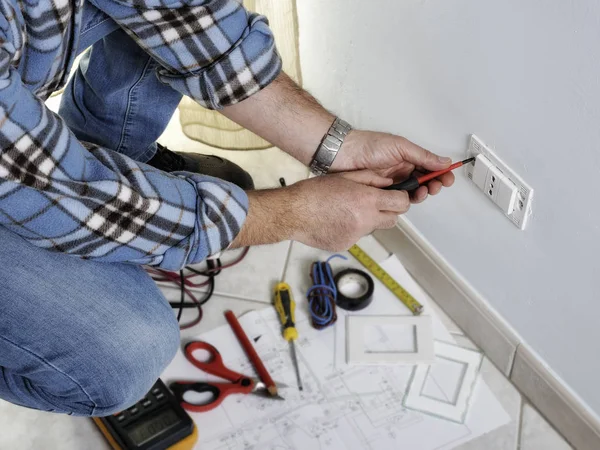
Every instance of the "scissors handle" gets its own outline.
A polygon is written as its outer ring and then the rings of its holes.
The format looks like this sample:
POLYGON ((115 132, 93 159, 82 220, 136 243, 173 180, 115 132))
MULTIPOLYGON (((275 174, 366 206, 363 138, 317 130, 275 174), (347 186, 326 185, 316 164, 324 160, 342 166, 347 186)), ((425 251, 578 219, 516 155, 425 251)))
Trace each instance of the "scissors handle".
POLYGON ((229 369, 224 365, 223 360, 218 350, 209 343, 200 341, 189 342, 185 347, 185 357, 196 367, 205 372, 219 377, 225 379, 234 383, 246 377, 239 373, 233 371, 229 369), (193 356, 193 352, 197 350, 205 350, 210 354, 208 361, 200 361, 193 356))
POLYGON ((254 386, 254 382, 249 378, 244 377, 234 383, 218 383, 196 382, 190 382, 180 381, 171 383, 169 387, 184 409, 193 412, 204 412, 209 411, 219 406, 228 395, 235 394, 247 394, 251 392, 254 386), (212 396, 202 403, 194 403, 186 401, 184 398, 185 393, 191 391, 201 393, 208 393, 212 396))

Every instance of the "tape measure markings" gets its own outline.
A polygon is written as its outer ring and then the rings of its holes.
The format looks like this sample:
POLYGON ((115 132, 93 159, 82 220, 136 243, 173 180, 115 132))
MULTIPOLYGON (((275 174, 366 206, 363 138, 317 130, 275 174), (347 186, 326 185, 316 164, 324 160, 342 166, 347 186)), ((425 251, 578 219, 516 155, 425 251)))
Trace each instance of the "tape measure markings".
POLYGON ((349 253, 353 256, 370 272, 380 281, 415 315, 420 315, 423 311, 423 306, 408 292, 398 283, 366 253, 361 248, 354 244, 349 250, 349 253))

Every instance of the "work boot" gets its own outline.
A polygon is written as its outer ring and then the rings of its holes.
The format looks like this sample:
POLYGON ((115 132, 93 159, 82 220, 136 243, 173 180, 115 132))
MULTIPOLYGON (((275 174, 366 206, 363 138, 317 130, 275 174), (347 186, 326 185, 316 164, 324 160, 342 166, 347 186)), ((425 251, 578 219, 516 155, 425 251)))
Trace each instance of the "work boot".
POLYGON ((250 190, 254 189, 254 185, 252 177, 247 172, 237 165, 228 160, 217 156, 192 153, 175 152, 157 143, 157 153, 146 163, 158 169, 168 172, 187 171, 219 178, 235 184, 244 190, 250 190))

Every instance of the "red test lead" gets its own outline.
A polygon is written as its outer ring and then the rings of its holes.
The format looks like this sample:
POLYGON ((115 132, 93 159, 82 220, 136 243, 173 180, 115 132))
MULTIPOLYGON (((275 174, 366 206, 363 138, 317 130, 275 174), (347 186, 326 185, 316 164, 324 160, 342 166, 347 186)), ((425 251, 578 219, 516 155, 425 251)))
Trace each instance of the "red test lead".
POLYGON ((475 158, 473 157, 453 164, 446 169, 441 170, 432 172, 422 175, 418 177, 412 176, 406 180, 400 183, 394 184, 382 189, 386 190, 397 190, 412 191, 416 189, 420 186, 424 184, 432 179, 436 178, 441 175, 451 171, 475 160, 475 158))

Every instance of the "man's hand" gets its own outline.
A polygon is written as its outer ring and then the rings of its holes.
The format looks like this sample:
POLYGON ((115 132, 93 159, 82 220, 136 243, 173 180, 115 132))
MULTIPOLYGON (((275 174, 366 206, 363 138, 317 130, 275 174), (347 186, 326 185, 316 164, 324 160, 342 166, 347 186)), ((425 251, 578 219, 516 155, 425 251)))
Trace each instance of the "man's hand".
MULTIPOLYGON (((451 164, 451 159, 439 156, 421 147, 402 137, 391 134, 358 130, 352 130, 346 139, 338 155, 331 168, 332 172, 362 169, 369 169, 377 171, 381 176, 393 178, 396 183, 407 179, 415 171, 422 174, 427 172, 445 169, 451 164)), ((414 203, 420 203, 429 195, 436 195, 444 187, 450 187, 454 181, 454 175, 450 172, 418 188, 412 195, 410 200, 414 203)))
POLYGON ((298 241, 308 245, 329 251, 339 251, 346 250, 364 236, 377 229, 391 228, 395 226, 398 214, 404 213, 411 207, 407 193, 402 191, 388 191, 380 189, 391 184, 393 179, 380 176, 372 171, 364 170, 330 175, 308 179, 282 189, 248 192, 250 206, 248 216, 242 230, 231 247, 265 244, 289 239, 298 241))

